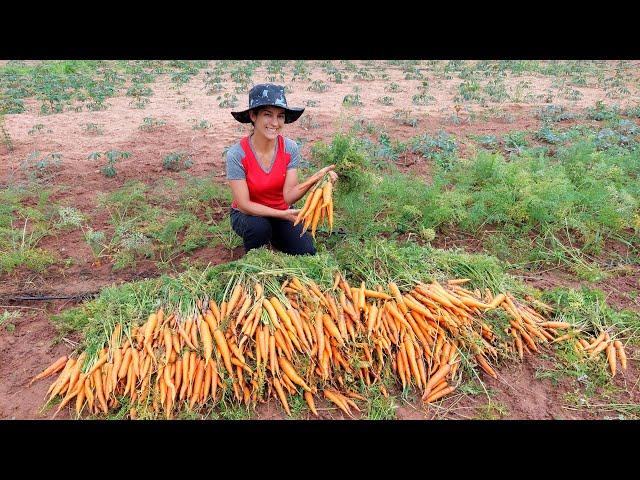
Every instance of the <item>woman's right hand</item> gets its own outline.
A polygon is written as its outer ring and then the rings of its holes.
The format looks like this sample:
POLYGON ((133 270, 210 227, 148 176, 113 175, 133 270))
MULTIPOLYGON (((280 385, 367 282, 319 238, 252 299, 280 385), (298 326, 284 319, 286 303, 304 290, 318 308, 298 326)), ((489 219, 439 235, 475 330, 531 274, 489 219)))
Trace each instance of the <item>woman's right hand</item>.
POLYGON ((281 215, 281 219, 290 221, 293 223, 296 219, 300 211, 300 209, 287 209, 289 210, 284 210, 281 215))

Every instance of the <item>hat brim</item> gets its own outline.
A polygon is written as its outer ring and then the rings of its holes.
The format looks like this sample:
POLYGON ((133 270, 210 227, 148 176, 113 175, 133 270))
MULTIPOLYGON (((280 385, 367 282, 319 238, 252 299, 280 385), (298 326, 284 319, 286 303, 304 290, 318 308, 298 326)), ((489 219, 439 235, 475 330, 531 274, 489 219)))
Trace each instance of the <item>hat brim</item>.
MULTIPOLYGON (((306 108, 294 107, 283 107, 279 105, 260 105, 263 106, 273 106, 285 109, 285 124, 293 123, 301 116, 305 109, 306 108)), ((240 123, 251 123, 249 112, 254 109, 260 107, 254 107, 252 108, 238 112, 231 112, 232 116, 240 123)))

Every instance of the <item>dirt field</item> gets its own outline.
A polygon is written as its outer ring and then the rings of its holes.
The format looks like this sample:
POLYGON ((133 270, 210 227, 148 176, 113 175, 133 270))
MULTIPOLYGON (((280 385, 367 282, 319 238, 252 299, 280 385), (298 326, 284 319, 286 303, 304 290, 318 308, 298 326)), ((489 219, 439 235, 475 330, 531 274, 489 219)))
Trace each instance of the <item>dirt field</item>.
MULTIPOLYGON (((3 187, 29 182, 23 163, 34 152, 62 154, 60 164, 46 184, 54 191, 47 201, 73 207, 89 217, 92 229, 112 232, 108 212, 98 206, 98 194, 113 192, 130 180, 139 180, 151 186, 170 178, 183 185, 183 175, 162 169, 162 158, 172 151, 188 151, 194 163, 187 174, 225 183, 224 150, 250 130, 234 120, 229 112, 246 108, 246 94, 237 93, 238 107, 221 109, 218 98, 223 93, 207 94, 205 68, 178 89, 165 73, 148 85, 153 91, 145 108, 134 108, 125 93, 107 100, 108 107, 101 111, 68 111, 42 116, 38 99, 26 98, 24 113, 5 115, 5 127, 14 147, 11 151, 0 143, 0 183, 3 187), (107 179, 88 155, 109 150, 127 151, 131 156, 118 162, 118 176, 107 179), (142 131, 140 127, 148 117, 165 122, 152 131, 142 131), (100 133, 86 127, 96 123, 100 133), (206 128, 194 129, 199 122, 205 122, 206 128), (34 133, 34 125, 43 125, 34 133)), ((540 129, 539 110, 550 103, 544 99, 552 94, 553 104, 580 115, 598 101, 623 107, 632 104, 639 94, 640 62, 626 62, 628 97, 612 98, 588 76, 584 86, 572 85, 574 100, 563 94, 567 87, 554 76, 526 73, 516 76, 508 72, 503 82, 510 97, 528 95, 528 101, 488 102, 484 105, 454 100, 464 79, 444 77, 424 68, 424 78, 407 80, 400 66, 367 64, 370 71, 383 70, 389 76, 384 79, 354 80, 352 71, 343 83, 335 83, 312 61, 309 79, 295 82, 287 71, 283 82, 290 90, 286 97, 290 105, 307 107, 301 120, 285 128, 287 137, 303 140, 302 156, 309 159, 311 146, 318 141, 330 142, 335 133, 349 130, 355 124, 374 124, 394 139, 405 140, 424 132, 434 135, 442 130, 456 137, 465 156, 474 136, 540 129), (417 105, 411 100, 425 80, 429 82, 430 105, 417 105), (398 122, 397 112, 402 109, 418 122, 416 127, 398 122), (323 80, 329 89, 321 93, 308 90, 314 80, 323 80), (362 106, 345 106, 344 97, 359 94, 362 106), (378 100, 386 96, 393 97, 393 105, 383 105, 378 100), (400 91, 389 93, 390 84, 397 83, 400 91)), ((78 338, 60 337, 49 316, 77 304, 79 300, 24 301, 13 297, 38 295, 67 296, 95 293, 105 286, 157 276, 163 272, 155 259, 140 259, 134 266, 115 271, 108 257, 97 262, 81 231, 75 229, 44 238, 38 246, 53 253, 57 261, 39 274, 21 266, 0 276, 0 312, 20 312, 20 316, 11 320, 12 330, 0 327, 0 419, 29 419, 52 418, 52 411, 40 411, 49 384, 47 380, 28 386, 29 379, 61 355, 71 352, 78 338)), ((410 398, 398 405, 396 419, 464 419, 485 418, 518 419, 589 419, 618 418, 621 410, 609 405, 639 405, 637 350, 630 351, 630 370, 614 379, 618 394, 607 399, 608 408, 586 403, 581 408, 567 403, 567 395, 579 395, 572 380, 564 378, 556 386, 550 378, 535 378, 551 360, 528 356, 523 363, 506 366, 499 371, 499 380, 482 378, 491 394, 454 395, 438 406, 424 407, 419 400, 410 398)), ((610 304, 640 312, 637 293, 640 288, 640 268, 631 264, 625 274, 593 284, 607 293, 610 304)), ((181 261, 218 264, 240 258, 243 248, 207 245, 173 258, 172 271, 180 271, 181 261)), ((523 276, 526 282, 538 288, 581 285, 581 281, 561 269, 523 276)), ((461 246, 469 251, 478 251, 473 240, 454 233, 439 237, 437 247, 461 246)), ((404 169, 430 181, 431 164, 422 158, 410 159, 404 169)), ((271 403, 259 407, 256 419, 284 419, 283 410, 271 403)), ((253 83, 269 80, 270 74, 262 67, 253 72, 253 83)), ((321 419, 344 418, 321 403, 321 419)), ((233 82, 226 76, 222 92, 233 92, 233 82)), ((223 205, 214 214, 220 220, 227 215, 223 205)), ((618 66, 618 62, 608 62, 611 76, 618 66)), ((56 418, 69 418, 67 412, 56 418)))

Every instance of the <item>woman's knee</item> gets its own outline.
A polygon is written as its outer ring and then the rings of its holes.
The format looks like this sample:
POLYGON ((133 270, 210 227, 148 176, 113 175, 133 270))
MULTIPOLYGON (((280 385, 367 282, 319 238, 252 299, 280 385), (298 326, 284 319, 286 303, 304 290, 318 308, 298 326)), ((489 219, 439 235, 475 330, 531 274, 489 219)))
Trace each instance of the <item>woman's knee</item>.
POLYGON ((269 244, 272 236, 272 228, 269 221, 262 217, 248 217, 248 219, 243 236, 244 245, 246 250, 249 250, 253 248, 258 248, 269 244))

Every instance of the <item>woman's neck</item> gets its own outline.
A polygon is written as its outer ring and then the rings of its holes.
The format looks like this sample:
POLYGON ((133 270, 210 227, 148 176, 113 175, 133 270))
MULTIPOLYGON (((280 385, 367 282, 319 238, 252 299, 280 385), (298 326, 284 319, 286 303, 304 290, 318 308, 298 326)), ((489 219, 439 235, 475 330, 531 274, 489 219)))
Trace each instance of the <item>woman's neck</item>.
POLYGON ((262 152, 266 152, 271 151, 275 148, 276 140, 271 140, 267 138, 262 135, 256 134, 255 132, 250 135, 252 144, 255 150, 262 152))

